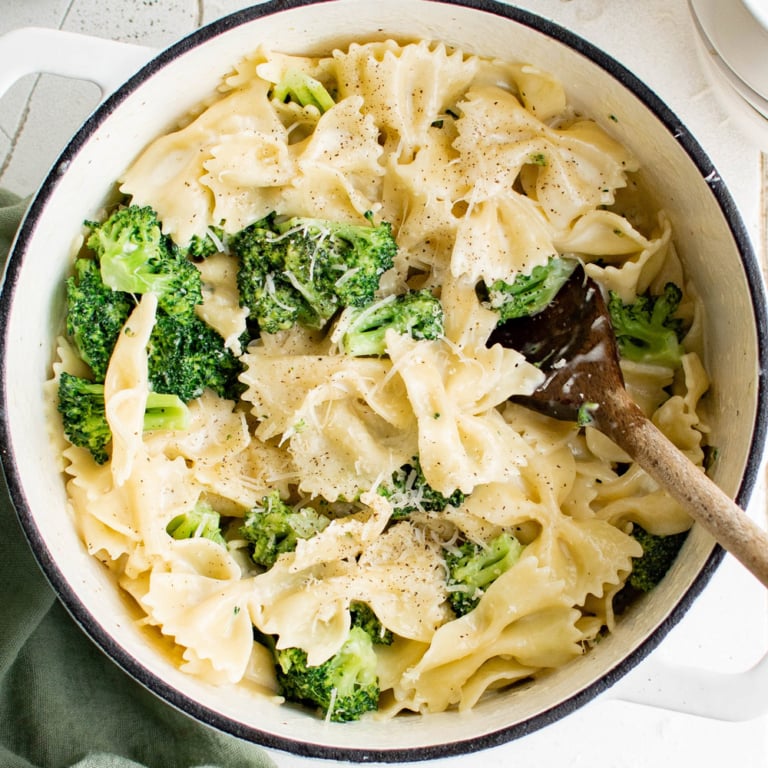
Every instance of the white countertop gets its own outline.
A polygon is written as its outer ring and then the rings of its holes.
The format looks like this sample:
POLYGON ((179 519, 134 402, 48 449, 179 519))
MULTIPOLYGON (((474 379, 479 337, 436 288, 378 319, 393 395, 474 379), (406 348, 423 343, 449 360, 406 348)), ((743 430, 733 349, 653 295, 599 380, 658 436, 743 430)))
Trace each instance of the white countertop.
MULTIPOLYGON (((751 669, 768 651, 768 606, 765 590, 728 555, 703 594, 652 655, 617 686, 567 718, 515 742, 479 754, 431 762, 435 766, 554 766, 564 764, 572 768, 674 768, 684 764, 705 768, 764 768, 768 763, 768 715, 762 713, 743 721, 731 721, 677 712, 620 700, 658 673, 659 666, 686 667, 738 675, 751 669)), ((767 161, 768 129, 750 121, 734 98, 717 84, 696 36, 685 0, 529 0, 516 3, 568 28, 606 50, 648 84, 669 105, 707 151, 738 204, 758 252, 765 261, 767 161)), ((25 77, 0 99, 0 185, 23 195, 33 192, 63 145, 101 97, 94 84, 45 75, 25 77)), ((248 4, 243 0, 40 0, 33 2, 0 1, 0 34, 28 25, 65 29, 160 48, 205 23, 248 4)), ((317 768, 338 763, 301 759, 282 753, 273 753, 279 768, 317 768)), ((765 489, 761 481, 749 510, 754 518, 765 521, 765 489)), ((764 680, 765 700, 768 712, 768 680, 764 680)))

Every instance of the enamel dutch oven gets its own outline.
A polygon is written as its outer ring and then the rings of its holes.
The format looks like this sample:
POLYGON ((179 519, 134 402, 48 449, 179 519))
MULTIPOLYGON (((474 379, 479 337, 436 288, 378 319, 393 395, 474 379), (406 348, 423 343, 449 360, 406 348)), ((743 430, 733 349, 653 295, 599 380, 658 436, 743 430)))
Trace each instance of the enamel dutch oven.
POLYGON ((695 527, 667 580, 622 617, 615 632, 584 656, 528 687, 486 696, 473 710, 339 725, 324 723, 311 715, 253 697, 243 690, 212 687, 179 671, 134 624, 132 611, 104 568, 86 552, 66 512, 61 463, 50 437, 42 389, 50 371, 55 336, 62 324, 63 284, 70 248, 83 220, 94 217, 121 172, 151 139, 171 129, 179 118, 210 94, 234 62, 262 42, 285 52, 328 52, 336 44, 382 37, 440 39, 477 54, 527 62, 553 73, 564 84, 573 104, 586 114, 604 120, 611 114, 610 131, 639 157, 644 178, 671 219, 679 251, 705 305, 706 364, 713 380, 708 402, 711 442, 719 448, 713 479, 745 507, 756 482, 766 432, 765 303, 758 264, 735 206, 712 164, 689 132, 648 87, 606 54, 566 30, 520 9, 490 0, 335 0, 315 3, 265 2, 205 26, 153 58, 102 103, 64 150, 32 202, 11 254, 2 293, 2 456, 10 492, 29 542, 58 596, 82 628, 120 667, 170 704, 219 729, 260 744, 310 756, 363 761, 404 761, 462 754, 518 738, 567 715, 610 687, 654 648, 702 590, 723 554, 707 534, 695 527))

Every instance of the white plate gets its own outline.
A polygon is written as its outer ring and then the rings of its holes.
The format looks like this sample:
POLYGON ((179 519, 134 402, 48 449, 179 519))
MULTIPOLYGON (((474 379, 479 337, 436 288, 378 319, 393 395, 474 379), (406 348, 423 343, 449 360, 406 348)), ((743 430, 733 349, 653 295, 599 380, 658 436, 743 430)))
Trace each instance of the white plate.
POLYGON ((727 3, 722 0, 688 0, 700 34, 713 57, 714 63, 730 85, 762 119, 768 120, 768 0, 731 0, 727 3))
POLYGON ((744 4, 765 29, 768 30, 768 0, 743 0, 744 4))

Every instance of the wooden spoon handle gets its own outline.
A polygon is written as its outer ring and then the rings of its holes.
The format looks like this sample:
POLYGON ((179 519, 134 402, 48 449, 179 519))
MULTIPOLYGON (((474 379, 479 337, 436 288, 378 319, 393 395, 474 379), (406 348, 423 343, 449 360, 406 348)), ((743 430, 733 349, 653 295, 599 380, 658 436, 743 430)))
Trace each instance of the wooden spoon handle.
POLYGON ((768 587, 768 533, 760 527, 698 467, 693 464, 640 410, 623 390, 616 393, 616 400, 609 404, 601 418, 596 420, 600 429, 628 454, 675 499, 686 509, 691 516, 715 537, 717 541, 759 579, 764 585, 768 587))

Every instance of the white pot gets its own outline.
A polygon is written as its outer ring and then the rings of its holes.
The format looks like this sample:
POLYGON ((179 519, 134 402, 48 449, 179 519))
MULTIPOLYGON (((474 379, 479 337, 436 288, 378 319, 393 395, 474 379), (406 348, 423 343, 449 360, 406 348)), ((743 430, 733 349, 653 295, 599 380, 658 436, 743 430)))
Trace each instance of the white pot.
POLYGON ((766 313, 760 271, 740 217, 717 172, 691 135, 649 88, 605 54, 566 30, 511 6, 478 0, 332 0, 323 3, 267 2, 204 27, 154 58, 100 106, 69 144, 35 198, 15 244, 2 295, 3 416, 0 437, 8 485, 30 543, 59 597, 82 627, 123 669, 175 706, 216 727, 253 741, 306 755, 366 761, 412 760, 462 753, 520 737, 571 712, 614 683, 648 653, 679 618, 704 585, 723 554, 707 534, 695 527, 676 566, 664 583, 622 618, 615 633, 587 654, 527 689, 487 697, 473 711, 341 725, 327 724, 310 715, 254 698, 243 691, 211 687, 179 671, 133 622, 131 609, 105 570, 85 550, 66 512, 60 461, 49 438, 41 387, 50 373, 54 334, 61 328, 64 278, 70 245, 84 219, 93 218, 119 174, 151 139, 173 127, 178 117, 208 96, 231 65, 261 42, 287 52, 328 51, 332 45, 383 36, 442 39, 470 52, 531 63, 553 73, 564 83, 573 103, 603 124, 639 157, 646 180, 671 218, 680 253, 706 307, 706 364, 713 380, 709 400, 712 443, 719 448, 712 478, 744 507, 755 482, 766 433, 766 313))

